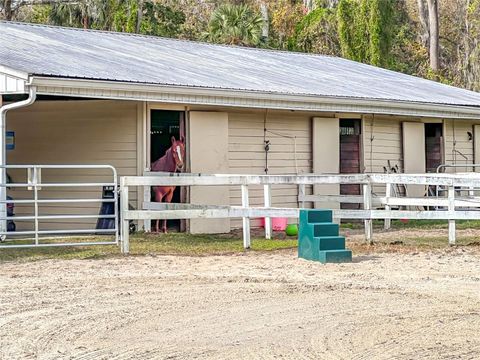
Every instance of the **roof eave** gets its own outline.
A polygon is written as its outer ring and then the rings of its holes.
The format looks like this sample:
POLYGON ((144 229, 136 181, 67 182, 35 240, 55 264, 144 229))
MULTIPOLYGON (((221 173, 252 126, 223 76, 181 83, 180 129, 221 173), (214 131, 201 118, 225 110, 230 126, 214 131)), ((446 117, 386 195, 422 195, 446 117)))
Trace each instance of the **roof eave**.
POLYGON ((263 108, 303 111, 311 111, 393 115, 423 117, 480 119, 480 107, 428 103, 406 102, 401 101, 317 96, 305 95, 271 93, 209 88, 171 86, 111 81, 37 76, 33 76, 31 80, 32 85, 36 86, 38 94, 49 95, 83 97, 103 99, 149 101, 195 105, 209 105, 233 107, 263 108))
POLYGON ((29 74, 24 72, 20 71, 1 65, 0 66, 0 94, 20 94, 28 92, 27 87, 29 80, 29 74))

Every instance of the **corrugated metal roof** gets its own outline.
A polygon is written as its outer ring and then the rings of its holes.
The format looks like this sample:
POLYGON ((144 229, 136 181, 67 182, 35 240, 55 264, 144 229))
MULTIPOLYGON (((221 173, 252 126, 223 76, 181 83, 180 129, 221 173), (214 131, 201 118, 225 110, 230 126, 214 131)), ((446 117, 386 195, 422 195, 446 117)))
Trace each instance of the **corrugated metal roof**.
POLYGON ((9 22, 0 22, 0 64, 33 75, 104 80, 219 89, 231 89, 257 92, 366 99, 374 99, 472 106, 480 106, 480 94, 407 75, 335 57, 227 46, 146 36, 9 22))

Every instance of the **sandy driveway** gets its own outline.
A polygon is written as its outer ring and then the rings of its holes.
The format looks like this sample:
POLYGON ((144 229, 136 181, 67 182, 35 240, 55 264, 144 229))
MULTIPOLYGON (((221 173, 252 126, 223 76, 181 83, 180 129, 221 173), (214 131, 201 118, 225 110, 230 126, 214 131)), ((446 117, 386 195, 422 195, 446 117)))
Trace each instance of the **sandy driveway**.
POLYGON ((104 260, 63 260, 0 264, 0 359, 30 358, 35 359, 279 359, 386 359, 451 358, 480 359, 480 256, 460 249, 449 253, 395 254, 356 257, 356 263, 339 265, 323 265, 296 259, 294 251, 238 256, 194 257, 135 257, 104 260))

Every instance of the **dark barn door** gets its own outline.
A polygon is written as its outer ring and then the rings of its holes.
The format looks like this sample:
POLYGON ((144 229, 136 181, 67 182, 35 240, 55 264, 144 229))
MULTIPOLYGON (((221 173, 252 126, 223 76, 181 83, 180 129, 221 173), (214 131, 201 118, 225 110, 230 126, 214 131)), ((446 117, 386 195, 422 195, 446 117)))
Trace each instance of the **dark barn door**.
MULTIPOLYGON (((171 137, 173 136, 178 139, 185 134, 184 112, 177 111, 161 110, 152 109, 150 115, 151 122, 150 135, 150 140, 151 144, 150 149, 150 155, 152 163, 163 156, 167 150, 171 145, 171 137)), ((181 220, 168 220, 167 225, 169 231, 185 231, 185 223, 181 220)), ((181 187, 177 187, 174 192, 172 203, 180 203, 185 202, 184 189, 181 187)), ((152 191, 151 201, 154 201, 154 196, 152 191)), ((154 225, 152 221, 152 228, 154 225)))
POLYGON ((436 172, 437 167, 443 163, 444 163, 443 154, 443 128, 441 123, 425 123, 425 145, 426 167, 426 172, 436 172))
MULTIPOLYGON (((340 174, 356 174, 360 173, 360 150, 361 126, 360 119, 340 119, 340 174)), ((352 184, 340 184, 340 195, 360 195, 361 193, 360 185, 352 184)), ((341 203, 341 209, 359 209, 361 204, 351 204, 341 203)))

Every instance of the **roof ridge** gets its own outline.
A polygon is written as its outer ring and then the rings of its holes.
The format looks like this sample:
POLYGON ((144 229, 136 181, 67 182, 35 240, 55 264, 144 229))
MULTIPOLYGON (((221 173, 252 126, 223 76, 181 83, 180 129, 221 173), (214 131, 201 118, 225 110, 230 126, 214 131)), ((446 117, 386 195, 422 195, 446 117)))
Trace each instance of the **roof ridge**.
MULTIPOLYGON (((247 47, 235 45, 213 43, 204 41, 187 39, 174 38, 152 35, 105 30, 93 29, 88 29, 73 27, 62 26, 47 24, 32 23, 16 21, 12 21, 0 20, 0 24, 11 24, 23 26, 28 26, 44 28, 61 29, 69 31, 87 32, 108 34, 118 36, 126 36, 151 39, 156 40, 163 40, 175 42, 183 42, 192 43, 214 47, 221 47, 253 51, 289 54, 310 57, 319 57, 341 59, 348 61, 352 61, 352 60, 333 55, 295 51, 276 49, 252 47, 247 47)), ((353 61, 356 63, 367 65, 367 64, 353 61)))

